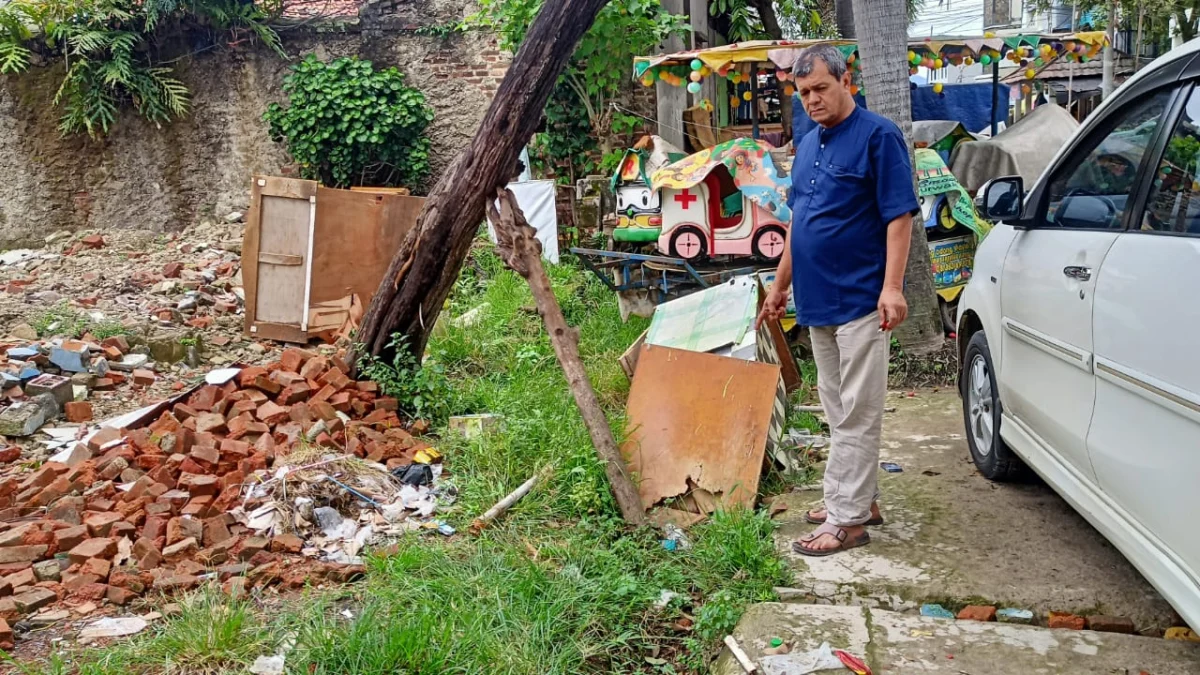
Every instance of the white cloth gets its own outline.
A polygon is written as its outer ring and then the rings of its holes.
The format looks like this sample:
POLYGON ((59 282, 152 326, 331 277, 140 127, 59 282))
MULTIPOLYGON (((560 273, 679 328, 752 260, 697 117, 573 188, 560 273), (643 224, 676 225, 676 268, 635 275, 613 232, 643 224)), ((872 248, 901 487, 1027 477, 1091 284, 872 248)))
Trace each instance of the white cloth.
MULTIPOLYGON (((514 195, 518 205, 527 222, 536 230, 536 236, 542 245, 542 258, 556 265, 559 261, 557 218, 555 198, 555 183, 551 179, 510 183, 507 187, 514 195)), ((495 243, 496 237, 493 225, 489 218, 488 231, 490 240, 495 243)))
POLYGON ((811 327, 810 334, 818 378, 818 392, 831 432, 831 446, 823 483, 828 523, 840 526, 860 525, 870 518, 870 505, 878 497, 877 479, 883 415, 886 399, 890 331, 881 331, 878 311, 841 326, 811 327))

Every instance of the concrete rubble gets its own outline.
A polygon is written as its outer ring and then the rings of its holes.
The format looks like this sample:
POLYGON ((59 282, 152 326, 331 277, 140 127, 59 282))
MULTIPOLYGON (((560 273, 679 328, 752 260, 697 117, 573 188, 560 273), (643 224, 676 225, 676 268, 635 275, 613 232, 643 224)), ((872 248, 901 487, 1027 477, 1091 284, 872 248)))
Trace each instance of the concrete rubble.
MULTIPOLYGON (((124 416, 105 425, 44 429, 55 452, 43 462, 19 462, 20 448, 0 451, 0 510, 0 620, 27 620, 82 605, 127 606, 145 593, 168 593, 217 582, 230 595, 266 585, 292 590, 310 584, 347 582, 363 574, 362 551, 411 530, 454 532, 435 516, 455 500, 454 487, 442 479, 440 454, 418 437, 428 426, 422 421, 406 423, 397 416, 397 400, 381 395, 375 383, 352 381, 342 351, 289 348, 266 364, 216 370, 157 409, 124 416)), ((5 414, 34 404, 55 408, 55 382, 46 382, 50 390, 9 407, 5 414)))

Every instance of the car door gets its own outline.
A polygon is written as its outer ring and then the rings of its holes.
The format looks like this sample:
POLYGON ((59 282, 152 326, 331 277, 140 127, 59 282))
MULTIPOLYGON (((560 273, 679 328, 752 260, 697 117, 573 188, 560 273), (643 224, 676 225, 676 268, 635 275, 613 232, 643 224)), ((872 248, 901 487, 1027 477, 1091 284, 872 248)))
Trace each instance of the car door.
POLYGON ((1106 256, 1129 219, 1129 207, 1144 156, 1172 92, 1164 90, 1117 107, 1076 142, 1074 147, 1058 160, 1038 196, 1030 227, 1017 233, 1005 259, 1001 289, 1003 357, 1000 366, 999 383, 1005 414, 1064 464, 1089 481, 1095 478, 1085 441, 1093 410, 1095 385, 1092 369, 1093 341, 1092 318, 1095 283, 1106 256))
POLYGON ((1116 503, 1120 512, 1191 573, 1194 585, 1200 578, 1200 542, 1193 516, 1200 511, 1200 492, 1195 485, 1200 472, 1200 359, 1196 355, 1200 324, 1200 161, 1200 89, 1188 85, 1181 93, 1178 117, 1160 152, 1142 214, 1134 228, 1116 238, 1099 273, 1095 291, 1094 315, 1096 391, 1093 420, 1087 442, 1100 488, 1116 503))

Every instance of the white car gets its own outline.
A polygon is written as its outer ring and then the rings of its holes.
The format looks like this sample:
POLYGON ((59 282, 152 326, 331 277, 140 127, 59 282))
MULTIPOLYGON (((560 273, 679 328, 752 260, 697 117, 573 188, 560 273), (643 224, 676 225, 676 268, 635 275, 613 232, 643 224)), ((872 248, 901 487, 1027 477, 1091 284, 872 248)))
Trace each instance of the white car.
POLYGON ((1194 40, 1165 55, 1124 84, 1086 119, 1026 195, 1020 177, 998 178, 981 188, 978 203, 984 216, 998 224, 977 249, 973 277, 961 299, 957 323, 966 434, 975 465, 988 479, 1005 480, 1031 467, 1129 559, 1194 628, 1200 626, 1200 158, 1200 40, 1194 40))

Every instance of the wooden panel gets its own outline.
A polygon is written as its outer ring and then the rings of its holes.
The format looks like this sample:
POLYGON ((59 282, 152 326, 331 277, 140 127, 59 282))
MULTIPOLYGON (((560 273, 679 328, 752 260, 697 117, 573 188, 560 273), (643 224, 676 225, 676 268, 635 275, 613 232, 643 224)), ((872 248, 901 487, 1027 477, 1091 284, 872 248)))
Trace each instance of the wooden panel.
POLYGON ((247 223, 244 231, 242 253, 242 270, 246 309, 244 329, 247 335, 254 335, 252 328, 256 321, 256 310, 258 302, 260 240, 263 217, 262 209, 264 196, 283 197, 306 201, 316 193, 317 183, 313 181, 256 175, 252 177, 250 207, 247 214, 247 223))
POLYGON ((256 322, 251 329, 251 336, 257 339, 266 339, 304 344, 308 342, 308 333, 300 329, 299 325, 290 325, 262 322, 256 322))
POLYGON ((312 214, 312 206, 310 200, 265 195, 261 196, 258 256, 257 294, 255 308, 255 321, 299 326, 306 316, 305 296, 306 267, 302 265, 276 264, 262 260, 264 256, 271 260, 273 256, 299 257, 304 260, 308 252, 309 230, 312 214))
POLYGON ((621 449, 632 471, 638 475, 640 496, 648 508, 668 498, 687 496, 690 492, 708 491, 725 505, 753 506, 757 492, 780 373, 780 366, 645 344, 638 360, 627 406, 628 439, 621 449))
POLYGON ((260 253, 258 257, 258 262, 277 265, 288 266, 299 266, 304 264, 304 257, 299 255, 288 255, 276 253, 260 253))
POLYGON ((424 198, 334 189, 320 187, 317 191, 317 208, 312 267, 313 271, 310 306, 341 299, 352 294, 358 294, 363 305, 369 305, 395 253, 413 227, 424 203, 424 198))

